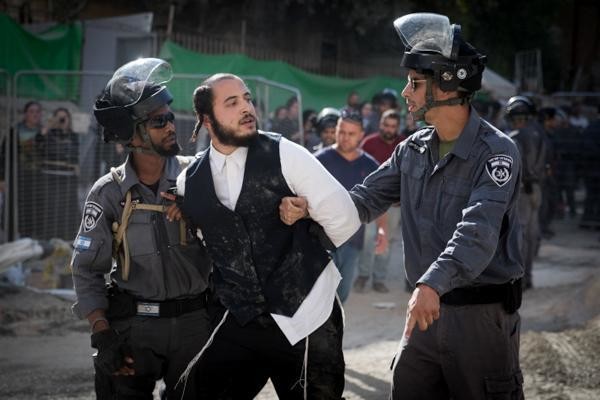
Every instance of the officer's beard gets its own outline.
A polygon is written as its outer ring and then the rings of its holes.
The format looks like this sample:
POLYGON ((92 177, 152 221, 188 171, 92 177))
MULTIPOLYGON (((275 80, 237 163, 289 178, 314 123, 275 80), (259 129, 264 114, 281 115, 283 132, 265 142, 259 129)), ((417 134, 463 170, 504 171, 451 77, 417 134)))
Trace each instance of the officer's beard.
POLYGON ((180 153, 181 148, 177 140, 176 132, 170 132, 169 138, 174 137, 174 142, 166 148, 162 143, 157 145, 157 144, 153 142, 152 145, 153 148, 156 153, 163 157, 172 157, 180 153))
POLYGON ((211 119, 212 132, 217 138, 220 143, 224 145, 239 147, 248 147, 255 140, 258 135, 258 121, 255 120, 256 127, 255 131, 245 136, 236 136, 236 130, 225 127, 218 122, 217 119, 212 116, 211 119))
POLYGON ((167 157, 172 157, 178 154, 181 150, 181 148, 177 142, 176 143, 169 147, 170 148, 159 147, 155 146, 155 150, 160 156, 167 157))

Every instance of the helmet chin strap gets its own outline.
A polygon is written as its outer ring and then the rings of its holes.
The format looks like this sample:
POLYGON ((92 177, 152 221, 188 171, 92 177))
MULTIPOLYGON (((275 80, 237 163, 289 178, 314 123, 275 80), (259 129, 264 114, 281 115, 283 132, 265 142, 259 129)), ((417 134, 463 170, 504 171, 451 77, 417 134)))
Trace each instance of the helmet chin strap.
POLYGON ((424 120, 426 112, 435 107, 444 106, 461 105, 465 104, 469 102, 471 95, 463 98, 457 97, 444 100, 434 100, 433 93, 432 84, 433 80, 431 76, 426 76, 426 102, 422 107, 415 111, 411 113, 415 121, 424 120))
POLYGON ((142 122, 136 125, 134 134, 138 134, 142 139, 144 143, 147 147, 132 146, 130 142, 127 146, 131 151, 140 154, 150 154, 162 156, 157 150, 148 133, 147 132, 142 122))

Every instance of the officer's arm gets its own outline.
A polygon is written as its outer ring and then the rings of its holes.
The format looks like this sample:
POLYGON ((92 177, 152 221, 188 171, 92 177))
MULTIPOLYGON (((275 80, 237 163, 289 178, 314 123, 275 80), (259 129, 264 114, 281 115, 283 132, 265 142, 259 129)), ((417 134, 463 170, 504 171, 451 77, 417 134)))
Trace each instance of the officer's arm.
POLYGON ((476 181, 470 195, 467 207, 462 210, 462 218, 443 252, 429 268, 417 283, 423 283, 434 289, 440 296, 455 288, 470 285, 474 279, 478 277, 489 264, 494 255, 497 248, 503 220, 510 206, 515 206, 517 185, 519 183, 521 166, 519 154, 513 145, 504 154, 512 158, 512 166, 509 180, 501 185, 495 182, 486 171, 486 162, 494 155, 486 155, 480 158, 479 167, 475 175, 476 181))
POLYGON ((321 226, 333 244, 338 247, 351 237, 360 228, 360 223, 356 209, 348 193, 344 188, 323 166, 315 157, 302 147, 282 137, 280 144, 280 154, 282 173, 291 191, 307 200, 309 216, 321 226))
POLYGON ((109 273, 112 265, 112 239, 111 227, 113 211, 111 206, 107 201, 105 191, 95 186, 90 192, 85 203, 81 226, 74 242, 74 250, 71 262, 73 281, 78 301, 73 306, 74 313, 80 318, 86 318, 95 310, 106 310, 108 306, 105 284, 104 274, 109 273))
POLYGON ((372 221, 386 212, 392 204, 399 203, 400 197, 401 169, 400 171, 401 157, 406 142, 402 142, 395 150, 390 159, 381 164, 378 169, 365 178, 363 183, 353 187, 350 194, 359 213, 360 219, 364 223, 372 221))

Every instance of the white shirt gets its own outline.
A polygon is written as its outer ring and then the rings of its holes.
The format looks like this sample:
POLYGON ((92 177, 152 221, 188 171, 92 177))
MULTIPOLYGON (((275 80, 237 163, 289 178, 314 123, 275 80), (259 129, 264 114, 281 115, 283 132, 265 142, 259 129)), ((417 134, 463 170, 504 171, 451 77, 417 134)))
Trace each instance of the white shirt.
MULTIPOLYGON (((356 232, 360 226, 358 213, 348 193, 343 187, 322 165, 317 159, 304 148, 282 137, 280 143, 280 157, 282 174, 292 192, 307 199, 309 213, 312 219, 321 225, 334 245, 340 246, 356 232)), ((323 324, 331 314, 337 288, 342 276, 331 260, 316 281, 311 290, 294 315, 290 317, 276 314, 271 314, 277 324, 292 345, 305 338, 323 324)), ((226 155, 218 152, 211 144, 209 159, 216 194, 220 202, 231 210, 235 208, 242 186, 248 149, 244 147, 237 148, 233 153, 226 155)), ((177 181, 178 193, 184 195, 186 171, 182 171, 177 181)))

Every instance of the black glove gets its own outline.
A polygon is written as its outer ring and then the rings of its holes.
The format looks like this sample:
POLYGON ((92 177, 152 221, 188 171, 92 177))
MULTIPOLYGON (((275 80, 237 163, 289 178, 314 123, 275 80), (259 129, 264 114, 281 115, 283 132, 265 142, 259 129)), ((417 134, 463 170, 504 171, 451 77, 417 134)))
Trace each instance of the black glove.
POLYGON ((526 194, 532 194, 533 192, 533 187, 531 182, 524 182, 523 185, 523 189, 526 194))
POLYGON ((107 329, 92 334, 91 339, 91 347, 95 348, 98 350, 94 357, 94 363, 95 367, 107 375, 111 375, 124 365, 124 358, 126 355, 126 348, 121 341, 121 339, 116 331, 112 329, 107 329))

